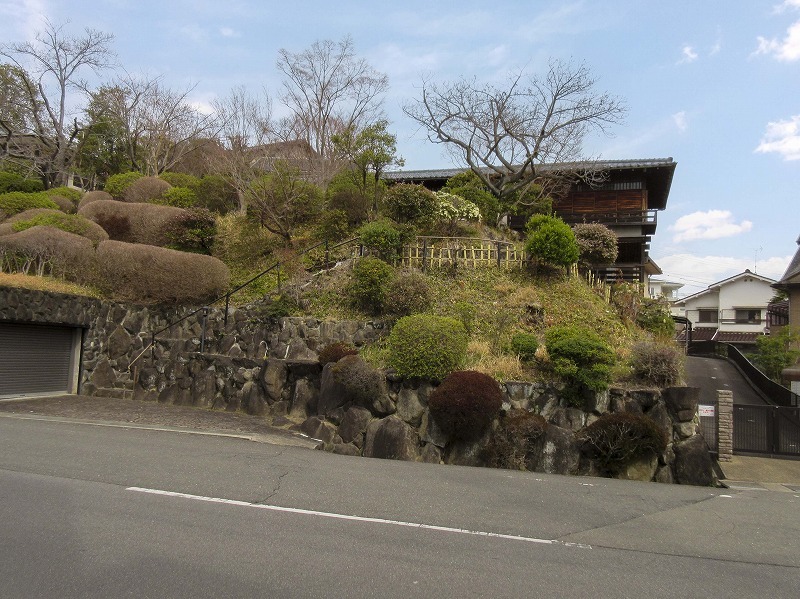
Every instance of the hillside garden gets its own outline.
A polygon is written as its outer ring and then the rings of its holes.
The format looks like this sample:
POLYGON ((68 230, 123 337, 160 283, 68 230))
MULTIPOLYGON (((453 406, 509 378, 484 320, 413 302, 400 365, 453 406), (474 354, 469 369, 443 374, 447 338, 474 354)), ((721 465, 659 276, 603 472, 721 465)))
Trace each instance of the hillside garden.
POLYGON ((392 366, 408 375, 442 379, 451 369, 477 370, 501 380, 564 380, 576 399, 584 389, 603 389, 613 380, 668 385, 681 380, 680 359, 670 340, 672 328, 665 305, 643 298, 635 285, 589 285, 584 275, 593 263, 609 261, 609 231, 600 225, 580 225, 574 230, 550 214, 532 214, 525 240, 515 239, 512 232, 491 226, 501 208, 492 195, 469 172, 455 177, 437 194, 415 185, 379 186, 378 190, 359 187, 349 170, 339 173, 324 190, 304 180, 298 170, 288 165, 253 182, 246 212, 239 212, 234 190, 218 177, 168 173, 156 178, 130 172, 110 177, 104 190, 83 193, 73 188, 36 189, 36 182, 0 173, 5 186, 0 197, 0 259, 2 284, 51 288, 138 303, 201 305, 224 296, 226 292, 267 269, 272 270, 230 297, 234 305, 267 299, 271 316, 309 315, 324 319, 376 319, 403 326, 413 319, 415 330, 446 325, 428 348, 415 337, 400 351, 391 335, 385 344, 362 349, 363 356, 378 367, 392 366), (445 260, 411 268, 408 250, 424 237, 431 246, 426 255, 432 257, 437 243, 465 248, 495 243, 527 253, 528 262, 445 260), (443 369, 428 368, 452 349, 443 369), (446 346, 455 337, 465 340, 455 349, 446 346))

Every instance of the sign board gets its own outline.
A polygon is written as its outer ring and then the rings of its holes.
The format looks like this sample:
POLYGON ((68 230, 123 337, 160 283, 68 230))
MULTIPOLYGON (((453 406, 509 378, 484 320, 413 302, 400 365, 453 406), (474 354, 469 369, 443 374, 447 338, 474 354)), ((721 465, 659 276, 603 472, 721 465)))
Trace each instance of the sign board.
POLYGON ((698 412, 700 417, 715 417, 715 406, 711 405, 698 405, 698 412))

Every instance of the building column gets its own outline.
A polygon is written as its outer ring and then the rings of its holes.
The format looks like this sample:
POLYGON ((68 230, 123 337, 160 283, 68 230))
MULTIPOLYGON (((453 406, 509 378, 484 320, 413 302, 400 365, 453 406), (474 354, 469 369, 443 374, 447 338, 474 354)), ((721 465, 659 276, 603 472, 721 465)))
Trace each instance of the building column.
POLYGON ((717 433, 718 449, 718 461, 731 461, 733 452, 733 395, 732 391, 726 390, 717 390, 718 402, 717 401, 718 418, 718 429, 717 433))

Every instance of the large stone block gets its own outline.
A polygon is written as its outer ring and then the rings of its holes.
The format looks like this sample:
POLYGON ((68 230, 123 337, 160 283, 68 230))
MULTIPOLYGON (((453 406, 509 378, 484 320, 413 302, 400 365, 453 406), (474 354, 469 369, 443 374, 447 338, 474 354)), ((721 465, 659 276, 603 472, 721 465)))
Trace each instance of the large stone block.
POLYGON ((261 374, 261 379, 266 395, 267 399, 270 404, 275 402, 281 400, 284 387, 286 384, 288 371, 285 361, 274 358, 269 358, 262 369, 261 374))
POLYGON ((713 485, 714 480, 713 465, 711 457, 705 441, 701 435, 695 435, 688 439, 674 444, 675 458, 674 468, 675 472, 675 478, 678 484, 705 486, 713 485))
POLYGON ((688 422, 693 419, 697 411, 700 389, 695 387, 671 387, 664 390, 662 396, 667 408, 674 418, 681 422, 688 422))
POLYGON ((363 445, 363 436, 369 423, 373 418, 371 412, 365 408, 358 406, 353 406, 346 411, 338 428, 338 433, 344 443, 353 443, 360 447, 363 445))
POLYGON ((549 425, 546 429, 542 445, 542 452, 538 459, 531 460, 535 471, 565 475, 574 473, 578 468, 580 457, 578 447, 572 432, 554 425, 549 425))
POLYGON ((415 461, 419 456, 420 441, 417 432, 399 418, 392 415, 380 420, 373 421, 367 426, 366 435, 366 440, 363 452, 365 457, 411 461, 415 461))

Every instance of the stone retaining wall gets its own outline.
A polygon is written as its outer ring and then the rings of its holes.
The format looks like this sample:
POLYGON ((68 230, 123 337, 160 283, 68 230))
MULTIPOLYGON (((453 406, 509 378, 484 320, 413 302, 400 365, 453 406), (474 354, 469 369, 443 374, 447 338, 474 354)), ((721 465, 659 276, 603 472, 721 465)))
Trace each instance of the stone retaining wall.
MULTIPOLYGON (((328 372, 317 361, 317 351, 329 343, 340 340, 359 346, 375 341, 386 332, 379 322, 331 322, 308 318, 267 318, 263 304, 230 310, 226 326, 222 309, 213 308, 190 317, 157 337, 154 348, 149 348, 152 333, 190 312, 182 309, 109 303, 83 297, 0 287, 0 321, 69 325, 84 328, 79 389, 81 394, 123 397, 228 410, 241 410, 267 418, 276 426, 291 427, 321 441, 321 448, 341 454, 478 466, 484 465, 483 451, 490 435, 474 443, 453 442, 443 435, 431 417, 426 402, 433 385, 388 377, 384 394, 363 405, 338 397, 328 372)), ((574 434, 606 413, 624 411, 647 414, 668 434, 670 441, 666 451, 617 474, 623 478, 706 485, 713 483, 713 469, 705 443, 697 431, 697 389, 673 388, 662 391, 616 389, 590 397, 583 410, 563 405, 557 386, 520 382, 504 383, 505 409, 518 408, 541 414, 549 423, 537 455, 532 458, 537 471, 564 474, 601 474, 594 463, 582 455, 574 434)))

